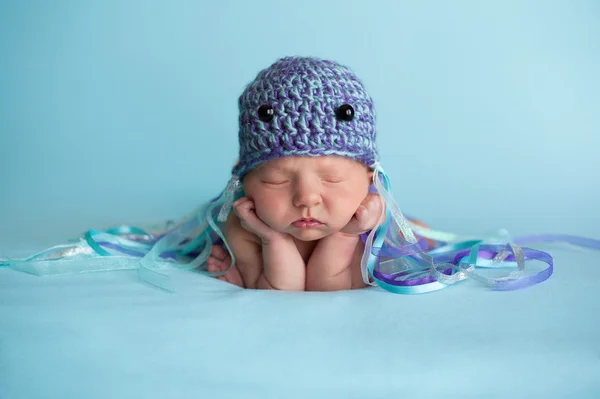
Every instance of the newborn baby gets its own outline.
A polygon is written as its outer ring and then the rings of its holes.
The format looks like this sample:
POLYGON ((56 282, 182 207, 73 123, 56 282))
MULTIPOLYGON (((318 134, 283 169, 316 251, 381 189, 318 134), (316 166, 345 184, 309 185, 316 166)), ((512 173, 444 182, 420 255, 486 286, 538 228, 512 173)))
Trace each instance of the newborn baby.
POLYGON ((220 246, 214 246, 206 268, 211 272, 224 272, 230 268, 232 253, 235 259, 235 267, 219 278, 242 287, 263 289, 332 291, 365 287, 361 272, 361 260, 365 247, 359 235, 373 229, 385 220, 385 209, 380 197, 369 190, 378 160, 373 102, 359 79, 346 67, 335 62, 307 57, 286 57, 260 72, 239 97, 239 161, 233 169, 228 195, 239 199, 223 207, 220 213, 229 212, 222 229, 231 253, 220 246), (244 190, 237 193, 236 187, 244 190))
MULTIPOLYGON (((359 235, 376 227, 383 219, 383 206, 377 194, 368 194, 373 173, 364 165, 351 159, 333 155, 313 157, 288 156, 266 162, 248 173, 243 180, 245 196, 235 202, 223 230, 236 261, 236 267, 220 278, 234 284, 248 288, 291 290, 330 291, 364 287, 360 266, 364 245, 359 235)), ((214 246, 208 265, 208 271, 223 271, 229 268, 231 260, 227 252, 220 246, 214 246)))

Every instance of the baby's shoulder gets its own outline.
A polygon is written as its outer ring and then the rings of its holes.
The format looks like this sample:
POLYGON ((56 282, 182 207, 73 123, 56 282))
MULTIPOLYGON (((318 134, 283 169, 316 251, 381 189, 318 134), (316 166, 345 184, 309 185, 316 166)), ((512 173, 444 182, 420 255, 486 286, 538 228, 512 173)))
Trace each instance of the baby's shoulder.
POLYGON ((235 257, 236 267, 239 269, 246 286, 251 285, 250 281, 255 281, 259 276, 249 277, 248 273, 252 274, 252 271, 262 267, 262 247, 260 241, 257 236, 243 228, 237 215, 232 211, 226 221, 223 227, 223 232, 229 248, 235 257))
POLYGON ((229 243, 234 242, 247 242, 254 243, 260 246, 261 242, 260 240, 256 235, 249 231, 244 228, 241 224, 239 217, 234 212, 230 212, 226 221, 223 226, 223 232, 226 239, 229 243))

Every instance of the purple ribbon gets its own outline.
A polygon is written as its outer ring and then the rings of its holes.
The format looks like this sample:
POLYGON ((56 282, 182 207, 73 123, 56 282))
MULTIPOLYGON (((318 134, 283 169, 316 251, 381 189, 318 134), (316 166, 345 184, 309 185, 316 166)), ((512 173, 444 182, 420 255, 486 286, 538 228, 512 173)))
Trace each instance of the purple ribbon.
MULTIPOLYGON (((548 267, 536 274, 515 279, 503 280, 495 280, 492 290, 514 290, 543 282, 551 276, 553 272, 553 260, 551 256, 545 252, 528 248, 523 248, 523 252, 526 260, 530 260, 535 259, 547 263, 548 267)), ((415 269, 394 274, 386 274, 381 272, 377 267, 374 271, 374 276, 388 284, 399 286, 413 286, 431 283, 437 281, 431 274, 421 277, 411 279, 397 280, 400 277, 420 271, 415 269)), ((466 256, 470 253, 469 249, 457 252, 453 250, 451 254, 445 253, 433 256, 434 263, 447 262, 449 256, 454 257, 450 263, 457 265, 466 256)), ((492 259, 500 252, 510 247, 503 245, 482 245, 478 254, 481 257, 485 259, 492 259)), ((441 272, 447 275, 452 275, 452 269, 449 268, 441 272)), ((505 259, 511 262, 515 260, 515 255, 510 255, 505 259)), ((424 273, 429 273, 429 267, 424 267, 421 271, 424 273)))

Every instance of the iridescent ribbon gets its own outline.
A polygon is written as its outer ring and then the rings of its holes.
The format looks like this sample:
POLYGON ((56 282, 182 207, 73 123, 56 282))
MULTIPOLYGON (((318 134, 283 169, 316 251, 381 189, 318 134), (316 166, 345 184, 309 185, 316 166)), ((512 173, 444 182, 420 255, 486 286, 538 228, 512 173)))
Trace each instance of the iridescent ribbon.
MULTIPOLYGON (((219 227, 215 221, 218 217, 215 213, 231 207, 232 202, 239 193, 240 185, 230 182, 226 189, 217 197, 201 207, 174 227, 152 234, 140 228, 131 226, 121 226, 105 230, 88 230, 78 242, 53 247, 24 259, 0 259, 0 266, 9 266, 16 270, 38 275, 63 274, 137 269, 139 277, 144 281, 168 291, 174 291, 170 276, 160 271, 167 268, 196 269, 205 264, 215 239, 213 234, 222 240, 231 252, 219 227)), ((228 270, 216 273, 211 273, 205 270, 198 271, 211 276, 226 274, 228 270)), ((233 254, 230 269, 236 265, 233 254)))
POLYGON ((374 176, 375 191, 382 196, 386 209, 386 222, 362 237, 365 247, 361 265, 361 270, 365 283, 379 286, 391 292, 405 294, 425 293, 445 288, 451 285, 470 278, 494 290, 512 290, 537 284, 549 278, 553 272, 553 261, 551 256, 545 252, 528 248, 523 248, 516 244, 555 243, 563 243, 591 249, 600 250, 600 240, 564 235, 540 235, 520 237, 512 240, 505 230, 499 230, 485 239, 458 236, 452 233, 430 230, 406 219, 395 202, 391 193, 389 179, 380 165, 376 164, 374 176), (497 278, 488 278, 476 272, 477 268, 506 267, 508 262, 516 262, 517 268, 505 276, 497 278), (398 245, 385 245, 385 238, 394 223, 402 233, 403 241, 398 245), (534 259, 548 264, 546 268, 532 275, 525 275, 525 261, 534 259), (434 240, 437 244, 434 249, 426 252, 427 244, 425 238, 434 240), (494 244, 507 239, 508 244, 502 245, 494 244), (482 260, 492 259, 490 263, 481 264, 482 260), (381 258, 390 258, 382 262, 381 258), (413 234, 413 230, 417 235, 417 239, 413 234))
MULTIPOLYGON (((506 230, 500 230, 480 239, 425 228, 405 217, 393 198, 390 181, 382 166, 377 163, 374 167, 374 183, 372 191, 381 195, 385 205, 385 220, 379 227, 362 236, 365 248, 361 262, 361 271, 364 282, 398 294, 415 294, 435 291, 468 279, 473 280, 493 290, 512 290, 537 284, 549 278, 553 272, 553 259, 547 252, 521 247, 526 244, 564 243, 580 248, 600 250, 600 240, 568 235, 549 234, 524 236, 511 239, 506 230), (489 278, 477 273, 478 269, 514 267, 514 263, 518 267, 501 278, 489 278), (525 275, 525 261, 536 260, 547 264, 546 268, 532 275, 525 275), (433 248, 429 248, 426 239, 434 242, 433 248)), ((24 272, 40 275, 137 269, 142 280, 169 291, 174 290, 169 276, 160 271, 167 268, 197 269, 204 265, 215 241, 225 245, 232 258, 230 269, 219 273, 201 272, 211 276, 223 275, 235 266, 235 257, 217 223, 225 220, 236 197, 243 195, 239 180, 234 177, 220 195, 201 207, 177 225, 154 233, 133 226, 121 226, 102 231, 89 229, 78 242, 53 247, 25 259, 0 261, 0 266, 8 266, 24 272)))

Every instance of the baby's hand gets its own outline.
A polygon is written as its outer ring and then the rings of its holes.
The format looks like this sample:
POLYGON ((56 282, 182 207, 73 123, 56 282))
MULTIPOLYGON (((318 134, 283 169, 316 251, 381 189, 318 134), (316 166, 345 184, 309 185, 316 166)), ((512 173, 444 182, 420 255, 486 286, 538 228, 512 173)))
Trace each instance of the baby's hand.
POLYGON ((256 213, 255 205, 253 201, 246 197, 243 197, 233 203, 233 209, 240 220, 241 225, 243 228, 259 237, 264 242, 269 242, 284 237, 284 234, 274 230, 261 220, 256 213))
POLYGON ((347 234, 358 235, 369 231, 380 225, 385 219, 384 207, 381 199, 378 194, 370 193, 363 201, 348 224, 340 232, 347 234))

